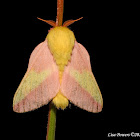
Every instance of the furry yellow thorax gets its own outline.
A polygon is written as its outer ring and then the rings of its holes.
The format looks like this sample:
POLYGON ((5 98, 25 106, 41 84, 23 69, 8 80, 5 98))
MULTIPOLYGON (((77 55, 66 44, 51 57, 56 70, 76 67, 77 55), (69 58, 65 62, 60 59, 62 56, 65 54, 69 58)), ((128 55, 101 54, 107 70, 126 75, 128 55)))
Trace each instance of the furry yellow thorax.
POLYGON ((67 65, 68 61, 70 60, 73 47, 74 47, 75 37, 72 31, 66 27, 65 27, 60 26, 56 27, 50 30, 50 31, 47 36, 48 45, 51 52, 52 53, 57 65, 58 65, 60 71, 63 71, 64 70, 64 66, 67 65))
MULTIPOLYGON (((74 47, 75 39, 74 33, 69 29, 66 27, 59 26, 52 29, 51 29, 46 38, 47 38, 49 48, 59 69, 59 73, 60 85, 61 83, 62 77, 65 65, 67 65, 69 60, 71 59, 71 55, 73 47, 74 47)), ((67 98, 62 95, 61 91, 60 90, 54 99, 53 98, 53 103, 55 104, 57 108, 65 109, 68 105, 68 101, 67 98)))

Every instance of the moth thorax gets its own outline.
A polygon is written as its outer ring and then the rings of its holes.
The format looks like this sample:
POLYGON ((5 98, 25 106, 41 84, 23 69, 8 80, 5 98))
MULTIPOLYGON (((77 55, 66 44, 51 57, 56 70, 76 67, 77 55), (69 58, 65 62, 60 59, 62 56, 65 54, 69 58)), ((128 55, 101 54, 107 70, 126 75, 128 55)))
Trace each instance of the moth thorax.
POLYGON ((56 27, 52 29, 51 29, 46 38, 47 38, 48 44, 50 50, 53 55, 54 59, 55 60, 57 65, 58 65, 60 71, 63 71, 64 70, 64 66, 67 65, 68 62, 71 58, 72 49, 73 49, 75 41, 75 38, 74 34, 71 30, 66 27, 59 26, 57 27, 56 27))

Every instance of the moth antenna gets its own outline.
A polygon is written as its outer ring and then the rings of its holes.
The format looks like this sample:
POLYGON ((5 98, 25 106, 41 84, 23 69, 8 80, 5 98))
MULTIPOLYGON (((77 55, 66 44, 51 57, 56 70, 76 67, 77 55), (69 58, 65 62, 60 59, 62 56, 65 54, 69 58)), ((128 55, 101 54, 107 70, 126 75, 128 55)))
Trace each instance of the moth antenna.
POLYGON ((36 18, 38 19, 45 22, 54 27, 56 26, 56 22, 52 20, 45 20, 38 17, 36 18))
POLYGON ((81 20, 83 17, 80 18, 75 20, 68 20, 64 22, 63 26, 66 27, 72 24, 77 21, 81 20))

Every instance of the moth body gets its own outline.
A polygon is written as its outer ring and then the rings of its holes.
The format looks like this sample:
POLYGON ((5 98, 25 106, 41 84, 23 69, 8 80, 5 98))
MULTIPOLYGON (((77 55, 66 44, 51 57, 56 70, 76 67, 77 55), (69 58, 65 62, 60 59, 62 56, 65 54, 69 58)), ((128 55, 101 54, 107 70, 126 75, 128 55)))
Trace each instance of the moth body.
MULTIPOLYGON (((74 47, 75 39, 74 33, 69 29, 66 27, 59 26, 52 29, 51 29, 46 38, 48 42, 48 46, 52 54, 57 65, 59 69, 59 78, 60 84, 61 84, 63 73, 65 67, 68 63, 68 61, 70 61, 73 48, 74 47)), ((53 102, 56 106, 58 108, 64 109, 68 106, 68 102, 69 103, 67 98, 63 96, 63 95, 60 89, 59 91, 55 97, 53 98, 53 102)))

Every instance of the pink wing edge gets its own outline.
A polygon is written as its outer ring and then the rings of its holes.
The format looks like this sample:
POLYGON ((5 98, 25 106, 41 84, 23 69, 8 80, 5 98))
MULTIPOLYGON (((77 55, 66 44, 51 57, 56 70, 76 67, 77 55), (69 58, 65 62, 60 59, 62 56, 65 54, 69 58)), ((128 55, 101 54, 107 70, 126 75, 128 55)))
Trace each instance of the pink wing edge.
MULTIPOLYGON (((95 100, 84 88, 80 87, 80 86, 76 80, 72 77, 70 75, 70 69, 73 68, 79 71, 80 71, 86 67, 88 71, 90 71, 93 76, 93 78, 95 81, 96 82, 95 78, 91 70, 90 59, 89 55, 86 49, 81 44, 76 41, 75 40, 75 44, 73 49, 72 54, 71 60, 65 68, 63 75, 61 86, 61 90, 64 96, 69 99, 72 103, 81 108, 90 112, 95 112, 93 113, 101 112, 103 105, 103 103, 100 104, 99 102, 95 101, 95 100)), ((97 87, 99 90, 100 94, 101 94, 100 90, 97 84, 95 83, 97 87)))
MULTIPOLYGON (((49 68, 51 68, 53 72, 52 71, 51 75, 46 78, 39 86, 34 89, 26 96, 19 102, 13 106, 13 110, 16 112, 21 113, 31 111, 36 109, 44 105, 49 104, 47 103, 53 99, 51 98, 54 98, 58 92, 60 88, 59 77, 59 72, 55 62, 54 63, 53 57, 48 47, 48 44, 46 39, 45 41, 39 44, 33 51, 30 57, 27 71, 23 79, 23 80, 25 79, 32 68, 38 73, 49 68)), ((22 83, 21 81, 21 83, 20 86, 22 83)))

